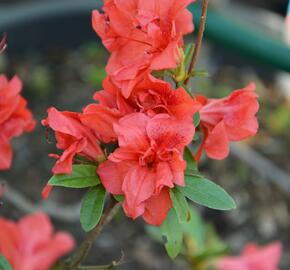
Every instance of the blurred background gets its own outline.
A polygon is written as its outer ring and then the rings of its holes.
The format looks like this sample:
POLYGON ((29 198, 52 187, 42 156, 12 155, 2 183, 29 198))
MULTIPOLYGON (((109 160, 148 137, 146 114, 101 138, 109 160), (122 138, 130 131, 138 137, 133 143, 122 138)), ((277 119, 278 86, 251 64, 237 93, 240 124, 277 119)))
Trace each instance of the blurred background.
MULTIPOLYGON (((288 0, 216 0, 211 2, 205 40, 197 68, 209 71, 209 77, 197 78, 193 80, 192 89, 213 97, 222 97, 252 81, 256 82, 261 106, 259 114, 260 130, 257 136, 249 141, 233 144, 230 157, 223 161, 202 160, 200 169, 203 173, 223 186, 235 199, 238 205, 238 210, 225 213, 202 208, 197 208, 205 220, 213 224, 221 238, 230 246, 234 253, 240 252, 245 243, 254 241, 263 244, 278 240, 283 242, 284 251, 281 270, 290 270, 290 155, 290 29, 285 23, 288 0)), ((80 111, 82 107, 91 102, 93 93, 101 88, 101 83, 105 75, 104 68, 108 54, 91 28, 90 19, 91 10, 100 7, 100 0, 0 0, 0 35, 6 31, 8 38, 8 48, 0 57, 0 71, 10 76, 18 74, 24 82, 23 95, 29 100, 29 105, 38 121, 38 125, 35 132, 14 140, 14 161, 11 170, 0 173, 0 181, 7 181, 7 190, 0 212, 1 216, 16 219, 41 207, 49 213, 58 229, 64 229, 73 233, 78 241, 84 238, 78 219, 79 202, 83 195, 82 191, 55 189, 48 202, 42 203, 40 191, 51 175, 50 170, 54 161, 46 155, 55 151, 54 144, 47 142, 44 129, 39 123, 46 115, 47 107, 54 106, 61 110, 80 111)), ((190 262, 186 256, 181 256, 174 262, 168 258, 162 245, 149 236, 142 221, 132 222, 120 214, 98 239, 88 261, 92 264, 103 264, 119 258, 125 252, 125 263, 119 269, 191 269, 190 262)), ((199 18, 199 7, 191 6, 197 24, 199 18)))

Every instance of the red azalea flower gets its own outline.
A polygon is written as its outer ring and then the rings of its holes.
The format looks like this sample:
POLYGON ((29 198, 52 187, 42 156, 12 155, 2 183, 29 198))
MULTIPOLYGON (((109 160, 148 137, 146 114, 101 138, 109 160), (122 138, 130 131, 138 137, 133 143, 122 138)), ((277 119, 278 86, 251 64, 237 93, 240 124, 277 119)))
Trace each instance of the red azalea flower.
POLYGON ((70 174, 72 171, 72 167, 73 159, 76 154, 83 156, 93 161, 98 161, 103 160, 104 155, 100 146, 98 139, 94 133, 88 128, 82 124, 79 118, 79 114, 77 113, 67 111, 61 112, 53 107, 48 110, 48 117, 42 121, 42 124, 49 127, 55 131, 55 136, 57 141, 56 145, 58 149, 64 150, 63 154, 60 156, 52 154, 50 155, 58 159, 52 170, 54 174, 70 174))
POLYGON ((8 169, 11 165, 13 153, 10 144, 11 138, 19 136, 24 132, 31 132, 35 126, 35 122, 32 115, 31 111, 27 109, 27 102, 20 94, 22 86, 20 79, 16 76, 9 82, 5 75, 0 75, 0 170, 8 169))
POLYGON ((211 159, 224 159, 229 153, 229 142, 234 141, 239 141, 255 135, 258 129, 258 122, 256 116, 259 106, 257 99, 257 95, 255 92, 255 84, 253 82, 243 89, 236 90, 226 98, 218 99, 208 99, 202 96, 197 97, 197 99, 202 105, 200 112, 201 119, 201 123, 200 123, 204 136, 202 145, 197 154, 197 160, 200 156, 203 149, 211 159))
POLYGON ((189 120, 187 121, 192 122, 193 115, 200 109, 201 105, 190 97, 190 95, 182 88, 180 88, 173 90, 170 84, 164 81, 157 79, 150 75, 144 78, 140 83, 136 85, 128 99, 126 99, 120 94, 120 90, 110 81, 109 76, 104 82, 104 90, 96 92, 94 99, 100 103, 98 104, 91 104, 86 107, 82 115, 80 116, 83 123, 94 130, 102 139, 102 141, 107 142, 113 141, 117 139, 117 135, 114 131, 113 126, 121 117, 134 112, 141 112, 146 114, 150 117, 153 117, 158 114, 165 113, 182 121, 189 120))
POLYGON ((181 121, 188 121, 192 122, 193 117, 195 113, 199 111, 201 106, 200 103, 193 99, 191 97, 185 90, 185 89, 181 87, 177 89, 173 89, 170 83, 157 79, 149 74, 134 88, 130 97, 131 104, 134 104, 138 111, 145 113, 151 117, 161 113, 165 113, 181 121))
POLYGON ((108 157, 110 158, 99 166, 98 171, 101 180, 107 191, 113 194, 121 194, 125 195, 125 200, 123 205, 126 215, 135 219, 142 215, 147 223, 158 226, 162 224, 169 210, 172 206, 171 200, 169 194, 169 188, 173 188, 176 185, 184 185, 184 171, 186 167, 186 163, 183 159, 183 150, 185 146, 191 142, 194 134, 194 127, 192 123, 179 121, 165 114, 161 114, 151 118, 142 113, 134 113, 121 119, 118 124, 114 124, 114 129, 118 136, 119 148, 108 157))
POLYGON ((0 252, 9 262, 14 270, 49 270, 52 265, 61 257, 70 252, 74 246, 74 241, 71 235, 63 232, 55 233, 53 232, 53 228, 48 216, 42 213, 37 213, 23 218, 17 223, 0 217, 0 252))
POLYGON ((103 86, 104 90, 98 91, 95 93, 94 98, 100 104, 91 104, 85 107, 82 115, 81 113, 80 118, 83 124, 94 130, 102 142, 108 143, 116 140, 117 136, 113 129, 113 124, 118 122, 120 118, 127 114, 135 112, 134 107, 130 106, 129 102, 124 98, 119 90, 111 81, 108 76, 103 82, 103 86))
POLYGON ((112 53, 107 66, 107 71, 114 81, 122 90, 123 96, 128 97, 133 88, 149 70, 158 70, 175 68, 181 58, 179 50, 183 43, 183 35, 193 32, 193 25, 192 14, 185 8, 195 0, 149 0, 145 1, 133 0, 129 1, 119 0, 106 0, 103 9, 105 14, 100 14, 96 9, 93 13, 92 20, 93 27, 96 32, 101 38, 105 47, 112 53))
POLYGON ((221 259, 218 263, 218 270, 278 270, 279 261, 281 260, 282 247, 280 243, 275 243, 262 248, 254 244, 248 244, 245 248, 243 252, 240 256, 232 257, 225 257, 221 259))

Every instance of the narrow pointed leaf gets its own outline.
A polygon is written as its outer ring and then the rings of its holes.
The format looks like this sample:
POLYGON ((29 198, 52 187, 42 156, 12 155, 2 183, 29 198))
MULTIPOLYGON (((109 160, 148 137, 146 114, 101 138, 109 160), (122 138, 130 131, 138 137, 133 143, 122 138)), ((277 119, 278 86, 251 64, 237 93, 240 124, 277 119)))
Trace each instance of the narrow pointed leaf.
POLYGON ((185 52, 185 61, 184 59, 185 66, 189 65, 189 64, 194 52, 195 45, 194 43, 190 43, 192 44, 188 44, 186 47, 185 52))
POLYGON ((166 250, 169 256, 173 259, 180 253, 182 246, 183 235, 181 227, 178 221, 178 218, 174 209, 171 209, 168 214, 166 219, 163 223, 160 228, 162 236, 162 240, 163 240, 166 250))
POLYGON ((190 149, 187 146, 184 151, 184 152, 183 156, 187 163, 186 172, 188 172, 188 175, 191 171, 191 175, 193 172, 195 175, 199 175, 199 174, 196 162, 194 159, 190 149))
POLYGON ((185 197, 181 191, 175 188, 170 191, 170 193, 173 205, 174 210, 175 209, 178 219, 180 223, 188 222, 190 218, 189 206, 188 205, 186 197, 185 197))
POLYGON ((194 114, 193 118, 193 122, 195 127, 198 127, 200 123, 200 115, 198 112, 194 114))
POLYGON ((190 176, 186 175, 185 177, 186 187, 177 187, 186 197, 194 202, 213 209, 220 210, 230 210, 236 208, 236 204, 230 195, 221 187, 211 181, 204 178, 194 176, 190 176))
POLYGON ((87 193, 84 198, 82 202, 80 214, 80 221, 83 229, 87 232, 93 229, 99 222, 103 212, 105 199, 105 192, 104 188, 100 185, 99 186, 91 188, 87 193))
POLYGON ((85 165, 81 164, 83 165, 73 165, 73 167, 72 174, 70 175, 65 174, 55 175, 49 180, 48 184, 54 186, 58 186, 72 188, 85 188, 90 187, 97 186, 100 182, 99 178, 96 173, 97 167, 93 165, 85 165))

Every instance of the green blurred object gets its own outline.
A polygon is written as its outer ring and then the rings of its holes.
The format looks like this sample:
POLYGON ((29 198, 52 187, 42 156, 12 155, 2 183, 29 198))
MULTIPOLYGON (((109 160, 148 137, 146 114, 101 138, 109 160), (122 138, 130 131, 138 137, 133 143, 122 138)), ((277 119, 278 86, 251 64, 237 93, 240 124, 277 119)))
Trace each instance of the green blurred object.
MULTIPOLYGON (((229 16, 225 16, 218 11, 209 8, 206 25, 205 36, 214 43, 221 44, 224 48, 229 49, 241 55, 248 57, 275 68, 290 72, 290 47, 280 40, 277 40, 267 35, 255 27, 251 28, 247 25, 229 16)), ((190 6, 190 10, 193 14, 196 27, 197 29, 199 25, 201 7, 197 3, 190 6)))

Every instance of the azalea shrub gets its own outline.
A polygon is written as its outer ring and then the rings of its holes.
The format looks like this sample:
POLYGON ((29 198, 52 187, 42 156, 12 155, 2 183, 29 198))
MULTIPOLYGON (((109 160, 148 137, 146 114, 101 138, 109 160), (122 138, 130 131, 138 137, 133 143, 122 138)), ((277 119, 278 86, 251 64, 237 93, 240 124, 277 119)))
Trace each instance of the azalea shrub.
MULTIPOLYGON (((57 151, 48 155, 56 160, 52 170, 52 176, 42 191, 43 198, 47 200, 54 187, 62 187, 88 190, 81 203, 80 222, 84 230, 90 233, 84 243, 77 248, 75 256, 54 269, 86 269, 78 268, 92 244, 90 237, 96 237, 104 225, 110 221, 120 206, 127 217, 133 220, 142 217, 156 237, 162 240, 169 256, 173 258, 187 250, 187 235, 194 235, 193 242, 199 238, 198 231, 194 226, 197 214, 193 207, 198 204, 213 209, 226 211, 236 208, 235 200, 220 186, 203 176, 199 171, 199 162, 202 156, 218 160, 225 159, 229 154, 231 142, 240 141, 255 135, 258 129, 257 114, 259 107, 255 84, 251 83, 223 98, 217 99, 204 96, 189 80, 201 73, 192 65, 198 44, 185 44, 184 37, 194 31, 192 14, 187 8, 194 0, 149 0, 145 1, 129 0, 105 0, 102 11, 96 10, 92 11, 92 27, 110 54, 106 69, 107 75, 103 82, 103 88, 95 93, 90 104, 84 104, 81 112, 61 111, 54 107, 48 108, 46 118, 40 121, 44 128, 54 134, 57 151)), ((75 247, 72 237, 66 233, 55 233, 46 214, 38 213, 24 218, 17 223, 0 218, 0 265, 6 270, 9 264, 16 270, 49 270, 60 257, 69 253, 75 247)), ((10 80, 4 75, 0 75, 0 170, 9 169, 12 159, 11 139, 25 132, 31 132, 35 126, 35 122, 25 100, 20 94, 22 84, 17 75, 10 80)), ((281 254, 281 245, 274 244, 265 248, 259 248, 255 245, 247 245, 241 257, 228 257, 224 248, 214 256, 205 257, 201 263, 210 262, 216 270, 252 270, 263 269, 276 270, 281 254), (263 266, 265 256, 272 256, 272 262, 263 266)), ((5 49, 4 39, 0 44, 0 52, 5 49)), ((195 249, 189 254, 199 257, 195 249)), ((200 254, 208 252, 207 247, 200 254)))

